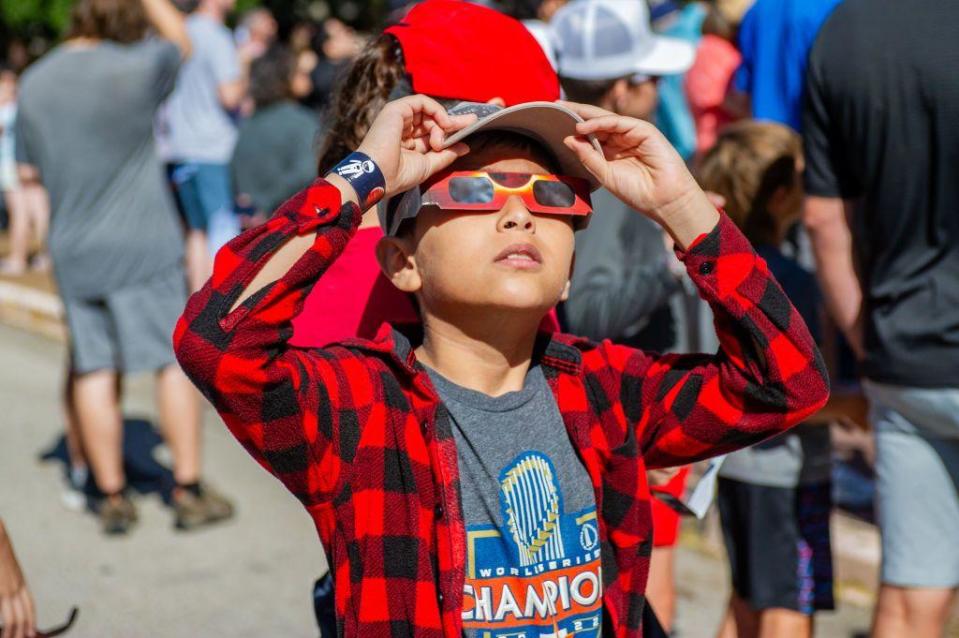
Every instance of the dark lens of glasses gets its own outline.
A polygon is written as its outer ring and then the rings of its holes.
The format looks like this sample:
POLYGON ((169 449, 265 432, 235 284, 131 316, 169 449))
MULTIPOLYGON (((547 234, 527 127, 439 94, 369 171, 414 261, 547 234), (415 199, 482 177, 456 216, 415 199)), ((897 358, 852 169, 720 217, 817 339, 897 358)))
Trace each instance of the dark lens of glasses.
POLYGON ((492 182, 488 179, 484 177, 453 177, 449 183, 449 192, 450 196, 454 202, 467 204, 482 203, 488 203, 494 200, 494 190, 492 182))
POLYGON ((533 183, 533 192, 535 200, 540 204, 544 206, 565 208, 573 205, 575 201, 575 194, 570 186, 563 182, 539 180, 533 183))

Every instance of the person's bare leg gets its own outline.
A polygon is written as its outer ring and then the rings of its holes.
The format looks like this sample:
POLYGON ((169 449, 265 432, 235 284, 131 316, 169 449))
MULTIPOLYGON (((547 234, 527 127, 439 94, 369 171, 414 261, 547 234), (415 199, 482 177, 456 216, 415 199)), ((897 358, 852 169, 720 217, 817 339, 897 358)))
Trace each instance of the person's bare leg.
POLYGON ((32 261, 35 269, 44 271, 50 269, 50 260, 47 248, 47 235, 49 227, 50 209, 48 196, 46 190, 41 186, 32 184, 24 189, 25 206, 35 239, 40 250, 32 261))
POLYGON ((737 632, 737 628, 732 600, 730 600, 716 636, 719 638, 738 638, 737 632))
POLYGON ((905 635, 911 638, 940 638, 943 634, 956 594, 956 589, 920 588, 908 588, 882 584, 874 613, 872 634, 872 638, 898 638, 905 635))
POLYGON ((5 274, 18 275, 26 271, 29 250, 30 228, 27 212, 24 207, 24 199, 22 190, 11 190, 3 192, 9 219, 9 252, 7 256, 0 264, 0 271, 5 274))
POLYGON ((83 450, 75 392, 76 375, 72 372, 72 366, 68 363, 63 386, 63 408, 65 424, 65 440, 71 469, 83 468, 87 467, 87 460, 83 450))
POLYGON ((178 365, 174 364, 161 369, 156 376, 157 404, 161 429, 174 459, 174 479, 178 485, 186 485, 198 481, 201 475, 201 415, 199 394, 178 365))
POLYGON ((651 557, 649 576, 646 591, 646 598, 666 632, 671 631, 675 612, 675 594, 674 571, 675 553, 673 547, 654 547, 651 557))
POLYGON ((188 283, 191 293, 200 290, 212 273, 212 261, 209 253, 206 232, 193 229, 187 232, 185 248, 185 257, 188 283))
POLYGON ((733 615, 738 638, 757 638, 759 631, 759 612, 755 610, 744 600, 734 593, 731 598, 730 605, 733 615))
POLYGON ((113 370, 101 370, 75 376, 74 397, 82 441, 97 487, 106 494, 115 494, 125 487, 122 452, 122 418, 117 390, 117 373, 113 370))
POLYGON ((813 625, 812 617, 793 610, 781 608, 764 609, 759 614, 759 629, 758 634, 759 638, 811 638, 813 625))

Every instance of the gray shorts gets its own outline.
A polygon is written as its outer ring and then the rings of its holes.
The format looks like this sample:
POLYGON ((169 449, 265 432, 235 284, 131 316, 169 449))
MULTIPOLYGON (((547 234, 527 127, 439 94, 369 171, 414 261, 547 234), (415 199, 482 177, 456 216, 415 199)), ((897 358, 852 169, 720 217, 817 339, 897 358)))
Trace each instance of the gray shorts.
POLYGON ((906 587, 951 588, 959 586, 959 543, 955 542, 959 529, 959 388, 931 389, 892 386, 865 380, 864 388, 870 403, 870 418, 875 432, 877 447, 877 510, 882 539, 882 583, 906 587))
POLYGON ((90 299, 63 298, 69 333, 73 370, 80 374, 106 369, 129 373, 158 370, 175 362, 172 346, 172 336, 177 320, 184 308, 187 296, 187 290, 183 269, 176 267, 162 273, 143 283, 112 292, 103 297, 90 299))

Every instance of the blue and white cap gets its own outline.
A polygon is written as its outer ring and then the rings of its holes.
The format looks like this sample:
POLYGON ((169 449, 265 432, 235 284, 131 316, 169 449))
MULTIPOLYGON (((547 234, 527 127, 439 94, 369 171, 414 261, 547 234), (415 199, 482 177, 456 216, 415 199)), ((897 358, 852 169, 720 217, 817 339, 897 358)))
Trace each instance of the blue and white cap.
POLYGON ((635 75, 660 76, 682 73, 689 69, 695 59, 695 47, 686 41, 656 35, 651 30, 648 7, 646 0, 575 0, 558 10, 550 24, 558 59, 558 74, 562 77, 583 80, 606 80, 635 75))

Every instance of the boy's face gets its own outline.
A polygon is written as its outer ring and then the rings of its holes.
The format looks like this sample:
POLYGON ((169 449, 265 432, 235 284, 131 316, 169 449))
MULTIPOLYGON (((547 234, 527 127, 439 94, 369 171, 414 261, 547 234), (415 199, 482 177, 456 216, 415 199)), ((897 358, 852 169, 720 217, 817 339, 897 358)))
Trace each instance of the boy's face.
MULTIPOLYGON (((520 197, 511 197, 502 209, 496 212, 454 211, 428 206, 421 209, 415 220, 415 230, 401 238, 386 238, 377 249, 383 269, 399 289, 417 294, 424 314, 465 310, 471 313, 498 310, 529 311, 544 314, 567 296, 574 248, 574 234, 572 216, 530 214, 520 197)), ((455 163, 450 170, 475 170, 540 174, 549 174, 550 170, 525 151, 499 146, 466 155, 455 163)))

